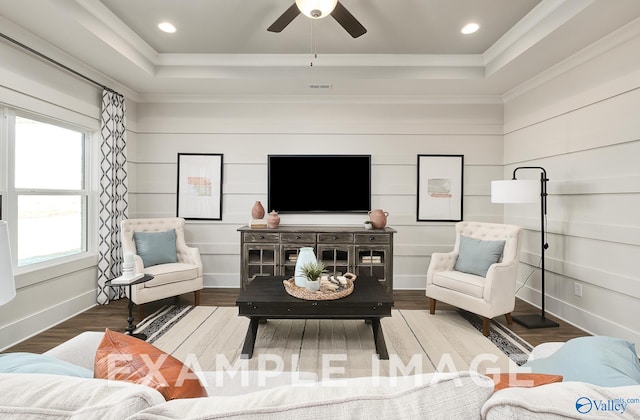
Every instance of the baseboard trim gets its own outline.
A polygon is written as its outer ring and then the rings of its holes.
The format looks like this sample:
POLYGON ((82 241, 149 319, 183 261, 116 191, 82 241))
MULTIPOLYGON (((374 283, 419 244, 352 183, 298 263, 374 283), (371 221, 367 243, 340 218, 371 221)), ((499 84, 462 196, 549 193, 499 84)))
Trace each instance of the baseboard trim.
POLYGON ((3 351, 22 342, 71 318, 95 306, 96 306, 96 291, 93 290, 64 301, 14 322, 0 327, 0 351, 3 351))
MULTIPOLYGON (((623 338, 635 343, 636 347, 640 347, 640 333, 629 328, 570 304, 547 295, 545 299, 545 312, 592 335, 603 335, 623 338)), ((540 309, 540 291, 524 287, 517 295, 518 298, 540 309)))

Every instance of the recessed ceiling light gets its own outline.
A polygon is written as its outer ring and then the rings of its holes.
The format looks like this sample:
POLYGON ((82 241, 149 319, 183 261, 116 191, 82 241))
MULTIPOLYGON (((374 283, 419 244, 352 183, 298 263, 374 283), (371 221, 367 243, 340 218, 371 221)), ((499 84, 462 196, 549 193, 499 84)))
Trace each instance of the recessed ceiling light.
POLYGON ((464 34, 470 34, 474 33, 478 30, 480 26, 476 23, 468 23, 461 29, 461 33, 464 34))
POLYGON ((168 22, 163 22, 159 24, 158 23, 158 28, 164 32, 169 33, 175 33, 176 31, 176 29, 174 25, 168 22))

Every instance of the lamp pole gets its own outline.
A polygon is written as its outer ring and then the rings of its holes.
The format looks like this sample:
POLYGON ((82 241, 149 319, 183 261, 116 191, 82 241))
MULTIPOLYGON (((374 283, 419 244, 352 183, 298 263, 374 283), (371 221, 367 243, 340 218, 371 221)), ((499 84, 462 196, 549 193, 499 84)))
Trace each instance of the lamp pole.
POLYGON ((516 181, 516 171, 523 169, 536 169, 541 171, 540 176, 540 190, 541 202, 540 206, 541 222, 541 316, 535 315, 529 315, 513 316, 513 320, 522 325, 528 328, 540 328, 557 327, 560 325, 553 320, 546 319, 545 314, 545 251, 549 246, 546 240, 546 230, 545 217, 547 213, 547 184, 548 180, 546 170, 542 167, 518 167, 514 169, 512 179, 516 181))

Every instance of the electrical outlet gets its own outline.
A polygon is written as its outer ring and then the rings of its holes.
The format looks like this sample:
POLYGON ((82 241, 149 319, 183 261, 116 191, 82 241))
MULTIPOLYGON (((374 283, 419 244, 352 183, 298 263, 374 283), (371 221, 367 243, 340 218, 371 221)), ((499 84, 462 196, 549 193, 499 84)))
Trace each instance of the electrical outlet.
POLYGON ((575 282, 574 285, 574 294, 579 297, 582 297, 582 284, 575 282))

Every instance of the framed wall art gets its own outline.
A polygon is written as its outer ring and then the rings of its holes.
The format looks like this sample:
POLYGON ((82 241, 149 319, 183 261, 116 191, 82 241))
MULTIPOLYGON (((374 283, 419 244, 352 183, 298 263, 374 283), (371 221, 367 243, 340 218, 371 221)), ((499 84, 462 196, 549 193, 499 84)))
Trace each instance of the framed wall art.
POLYGON ((463 208, 463 179, 464 155, 440 155, 422 154, 417 156, 417 221, 447 221, 456 222, 462 220, 463 208))
POLYGON ((183 153, 177 153, 177 171, 178 175, 177 188, 177 216, 191 220, 222 220, 222 192, 223 170, 223 154, 183 153))

